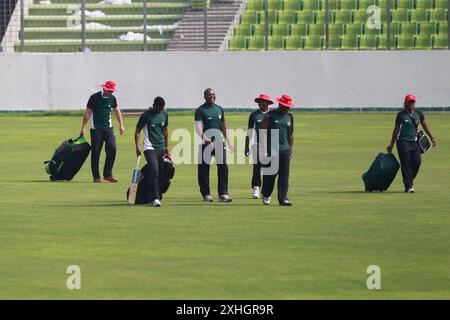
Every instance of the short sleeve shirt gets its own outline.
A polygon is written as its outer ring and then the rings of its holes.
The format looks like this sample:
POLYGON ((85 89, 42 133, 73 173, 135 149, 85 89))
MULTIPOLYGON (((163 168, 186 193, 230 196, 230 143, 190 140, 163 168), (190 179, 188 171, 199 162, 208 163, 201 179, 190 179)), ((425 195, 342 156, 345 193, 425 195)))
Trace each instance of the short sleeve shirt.
POLYGON ((152 110, 148 110, 143 113, 140 117, 136 126, 139 129, 144 131, 144 150, 155 150, 160 152, 164 151, 165 145, 164 130, 168 125, 168 115, 166 111, 158 112, 153 112, 152 110))
POLYGON ((107 98, 103 97, 102 92, 97 92, 90 97, 87 104, 87 108, 91 109, 93 111, 91 121, 91 129, 109 128, 112 127, 111 115, 111 111, 117 107, 117 98, 113 95, 107 98))
POLYGON ((225 117, 223 109, 221 106, 215 104, 211 105, 204 104, 197 108, 195 114, 195 121, 201 121, 203 125, 203 133, 210 139, 214 142, 214 138, 209 132, 208 134, 207 130, 213 129, 221 131, 222 129, 222 124, 224 120, 225 122, 225 117))
POLYGON ((256 135, 256 142, 258 145, 259 141, 259 131, 261 127, 264 117, 267 113, 268 112, 264 112, 259 109, 257 109, 250 114, 248 122, 248 129, 253 129, 254 131, 254 135, 256 135))
POLYGON ((425 119, 424 114, 421 112, 416 110, 411 114, 404 110, 397 114, 395 124, 401 128, 398 135, 397 140, 403 141, 407 141, 411 142, 416 141, 417 137, 417 129, 420 123, 422 123, 425 119))
POLYGON ((269 119, 268 132, 268 147, 271 148, 272 130, 278 130, 279 140, 279 148, 278 150, 282 151, 286 151, 290 149, 290 139, 291 131, 293 127, 294 123, 294 119, 292 114, 288 112, 289 113, 282 113, 275 109, 268 112, 269 119))

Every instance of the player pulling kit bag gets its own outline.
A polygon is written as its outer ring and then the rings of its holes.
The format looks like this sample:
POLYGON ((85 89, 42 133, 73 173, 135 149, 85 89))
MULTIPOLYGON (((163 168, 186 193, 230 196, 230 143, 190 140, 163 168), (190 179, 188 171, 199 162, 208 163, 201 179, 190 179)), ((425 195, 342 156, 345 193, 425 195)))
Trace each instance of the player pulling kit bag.
POLYGON ((400 167, 400 164, 392 153, 379 153, 375 159, 367 172, 362 175, 362 178, 364 182, 366 192, 368 191, 370 192, 376 190, 381 192, 387 190, 393 181, 400 167))
MULTIPOLYGON (((149 194, 148 190, 149 186, 148 175, 148 164, 145 164, 140 171, 140 174, 138 186, 136 194, 135 204, 146 204, 150 202, 148 195, 149 194)), ((163 194, 167 192, 175 173, 175 168, 169 156, 164 156, 163 163, 163 172, 159 174, 161 174, 161 188, 160 192, 163 194)), ((129 194, 130 188, 129 188, 126 193, 127 200, 129 194)))
POLYGON ((65 180, 67 181, 72 180, 81 168, 89 154, 91 148, 89 144, 83 136, 77 138, 65 140, 55 151, 51 159, 44 162, 46 171, 50 176, 51 181, 65 180))

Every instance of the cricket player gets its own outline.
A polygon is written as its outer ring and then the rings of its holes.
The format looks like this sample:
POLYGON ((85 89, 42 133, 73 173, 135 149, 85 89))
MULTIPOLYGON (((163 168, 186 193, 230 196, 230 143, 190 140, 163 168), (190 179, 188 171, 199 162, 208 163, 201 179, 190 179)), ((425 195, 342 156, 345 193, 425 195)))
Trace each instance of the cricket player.
POLYGON ((264 117, 269 110, 269 105, 273 105, 273 102, 268 95, 262 93, 259 97, 254 100, 258 105, 258 109, 252 112, 249 117, 248 124, 248 129, 245 144, 245 156, 249 156, 250 152, 249 142, 253 137, 255 142, 252 149, 253 163, 253 171, 251 183, 252 191, 252 196, 255 200, 260 198, 261 176, 261 163, 258 156, 259 150, 259 130, 263 121, 264 117))
POLYGON ((275 162, 279 164, 278 171, 274 174, 264 174, 262 192, 264 205, 269 205, 271 200, 271 195, 273 191, 276 177, 278 176, 278 201, 281 206, 293 206, 287 196, 288 192, 289 180, 290 160, 293 153, 293 146, 294 120, 293 115, 288 111, 294 106, 291 96, 284 95, 276 100, 279 104, 277 109, 271 110, 265 114, 261 128, 267 130, 267 139, 262 138, 262 153, 265 153, 272 158, 272 163, 275 162), (278 143, 275 143, 276 147, 272 150, 271 146, 272 142, 273 129, 278 131, 278 143), (276 156, 278 161, 273 161, 276 156))
POLYGON ((215 103, 216 99, 216 95, 213 89, 209 88, 204 91, 205 103, 196 109, 195 116, 195 130, 201 141, 199 148, 198 181, 203 200, 209 202, 213 201, 210 190, 210 184, 209 177, 211 156, 215 156, 218 170, 218 189, 219 201, 224 202, 231 202, 232 200, 228 194, 228 168, 226 158, 226 151, 225 140, 227 140, 231 152, 234 152, 234 147, 227 135, 227 128, 223 108, 215 103))
POLYGON ((415 110, 416 97, 411 94, 405 96, 404 105, 404 110, 398 113, 396 119, 392 135, 391 141, 387 148, 387 152, 391 153, 396 140, 397 143, 397 149, 400 160, 405 193, 415 193, 413 182, 419 171, 421 163, 421 153, 420 148, 417 142, 417 133, 419 124, 421 124, 423 128, 432 141, 432 145, 436 147, 436 139, 432 134, 431 130, 425 120, 424 114, 421 111, 415 110))
POLYGON ((161 186, 163 174, 163 158, 165 154, 169 154, 168 141, 168 113, 164 111, 165 105, 165 100, 161 97, 156 97, 154 100, 153 107, 143 113, 140 117, 136 126, 135 133, 135 144, 137 157, 141 155, 140 142, 140 134, 143 129, 144 133, 144 142, 143 140, 144 155, 148 164, 149 186, 149 201, 148 205, 152 207, 160 207, 162 195, 161 190, 161 186))
POLYGON ((125 132, 121 112, 117 104, 117 100, 113 93, 117 88, 116 84, 112 81, 108 81, 102 85, 103 90, 94 94, 89 98, 83 119, 80 134, 82 137, 85 133, 85 127, 90 118, 91 122, 90 131, 92 149, 91 158, 91 167, 94 183, 101 182, 99 171, 99 160, 101 151, 104 143, 105 143, 106 158, 103 173, 104 180, 114 183, 119 181, 114 176, 112 172, 116 155, 116 140, 111 118, 111 111, 113 110, 119 123, 119 131, 122 136, 125 132))

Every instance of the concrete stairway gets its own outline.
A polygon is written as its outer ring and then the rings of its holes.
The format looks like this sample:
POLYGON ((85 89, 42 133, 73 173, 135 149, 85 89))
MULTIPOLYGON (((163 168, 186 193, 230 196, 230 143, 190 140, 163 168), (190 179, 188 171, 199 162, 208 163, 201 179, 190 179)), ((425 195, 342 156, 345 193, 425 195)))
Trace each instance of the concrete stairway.
MULTIPOLYGON (((211 0, 210 7, 206 10, 207 22, 206 30, 207 38, 207 51, 219 51, 236 17, 239 13, 244 0, 211 0)), ((204 22, 205 14, 204 10, 196 10, 190 9, 181 20, 173 38, 167 49, 169 51, 205 51, 205 46, 204 42, 205 28, 204 22)))

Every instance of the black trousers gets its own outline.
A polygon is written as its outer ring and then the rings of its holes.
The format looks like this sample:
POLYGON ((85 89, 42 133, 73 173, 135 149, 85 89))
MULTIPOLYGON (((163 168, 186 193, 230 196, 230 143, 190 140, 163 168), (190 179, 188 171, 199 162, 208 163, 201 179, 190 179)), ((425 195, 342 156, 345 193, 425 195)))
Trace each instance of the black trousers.
POLYGON ((161 184, 163 173, 163 160, 164 152, 162 151, 159 152, 155 150, 145 150, 144 153, 146 160, 148 164, 148 171, 147 173, 149 177, 149 200, 152 201, 156 199, 162 199, 162 195, 160 191, 161 189, 161 184))
MULTIPOLYGON (((289 155, 291 151, 287 150, 285 151, 279 151, 278 159, 279 161, 279 168, 277 173, 273 175, 263 175, 263 182, 262 193, 264 197, 270 197, 273 191, 276 177, 278 176, 278 199, 279 203, 280 203, 287 199, 289 184, 290 159, 289 155)), ((264 174, 264 168, 263 171, 264 174)))
POLYGON ((397 150, 399 155, 401 166, 401 170, 403 178, 403 182, 406 190, 413 187, 413 181, 417 175, 419 171, 421 163, 421 154, 419 146, 417 142, 412 142, 397 140, 397 150))
POLYGON ((259 160, 259 156, 258 152, 259 152, 258 148, 254 148, 252 153, 253 157, 253 170, 251 184, 252 188, 255 187, 261 187, 262 183, 261 178, 261 171, 262 165, 259 160))
POLYGON ((99 168, 99 160, 101 151, 105 142, 105 148, 106 156, 104 168, 103 173, 103 177, 109 177, 113 176, 112 170, 114 165, 116 154, 116 141, 114 132, 113 128, 102 128, 100 129, 91 129, 90 132, 92 149, 91 158, 91 166, 92 174, 94 179, 100 179, 99 168))
MULTIPOLYGON (((209 178, 210 168, 210 159, 205 159, 203 156, 204 149, 208 146, 204 145, 199 146, 198 177, 198 182, 202 196, 210 195, 210 182, 209 178)), ((222 155, 223 159, 219 159, 219 151, 216 156, 216 151, 217 145, 211 153, 211 155, 216 157, 217 166, 218 180, 218 195, 228 195, 228 167, 226 161, 226 149, 223 144, 218 144, 223 150, 222 155)))

